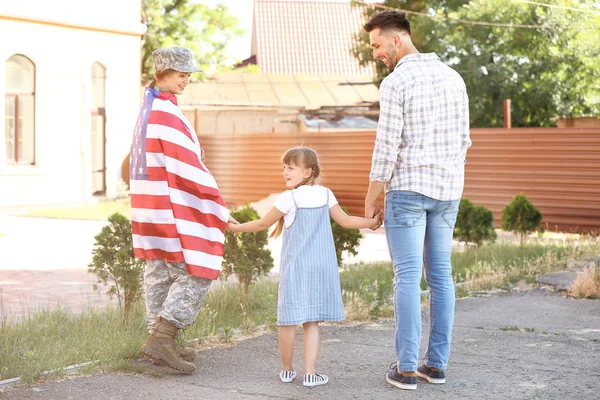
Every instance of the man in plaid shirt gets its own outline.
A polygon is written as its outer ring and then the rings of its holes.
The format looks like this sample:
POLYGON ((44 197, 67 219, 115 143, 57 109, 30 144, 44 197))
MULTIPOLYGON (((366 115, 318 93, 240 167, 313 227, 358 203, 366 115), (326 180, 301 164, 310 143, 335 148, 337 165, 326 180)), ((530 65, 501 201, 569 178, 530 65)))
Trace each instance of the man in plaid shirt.
POLYGON ((385 205, 384 222, 395 274, 394 302, 396 321, 396 363, 386 375, 387 382, 402 389, 417 389, 417 376, 431 383, 444 383, 450 348, 455 296, 450 262, 453 232, 464 182, 464 167, 467 148, 470 147, 468 98, 464 82, 458 73, 440 61, 435 53, 420 54, 411 41, 409 22, 404 13, 396 10, 385 10, 374 15, 363 28, 369 33, 374 57, 384 62, 393 72, 380 85, 380 113, 372 161, 369 189, 365 201, 365 217, 371 217, 378 212, 377 199, 385 188, 385 205), (419 347, 421 336, 420 284, 423 262, 430 291, 431 331, 424 364, 418 367, 419 347))

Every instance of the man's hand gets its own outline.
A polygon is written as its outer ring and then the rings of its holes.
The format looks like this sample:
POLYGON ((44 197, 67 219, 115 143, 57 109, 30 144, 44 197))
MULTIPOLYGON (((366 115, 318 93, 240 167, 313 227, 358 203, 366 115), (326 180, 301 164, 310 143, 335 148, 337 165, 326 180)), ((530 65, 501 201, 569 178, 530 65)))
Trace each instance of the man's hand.
POLYGON ((381 210, 376 204, 368 205, 366 203, 365 208, 365 218, 373 218, 378 215, 378 222, 374 226, 370 227, 371 230, 375 230, 379 228, 382 224, 381 210))
MULTIPOLYGON (((371 181, 365 198, 365 218, 372 218, 379 212, 381 212, 380 208, 377 205, 377 200, 384 189, 385 185, 385 182, 375 181, 371 181)), ((382 224, 382 218, 380 218, 379 223, 370 229, 375 230, 379 228, 382 224)))

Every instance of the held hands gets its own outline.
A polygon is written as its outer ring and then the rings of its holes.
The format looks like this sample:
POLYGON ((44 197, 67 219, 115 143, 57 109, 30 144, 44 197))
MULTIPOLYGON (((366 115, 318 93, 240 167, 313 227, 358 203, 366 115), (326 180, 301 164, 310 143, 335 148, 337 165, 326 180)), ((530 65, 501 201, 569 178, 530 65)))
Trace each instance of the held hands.
POLYGON ((382 223, 382 212, 380 211, 373 217, 374 221, 373 225, 369 227, 369 229, 376 230, 382 223))
POLYGON ((365 206, 365 218, 370 218, 368 219, 374 218, 375 220, 374 224, 370 227, 371 230, 375 230, 379 228, 382 224, 383 220, 382 221, 383 216, 380 208, 376 205, 373 205, 369 206, 365 206))
POLYGON ((236 225, 239 225, 239 222, 232 217, 230 216, 228 221, 226 229, 231 231, 233 232, 237 232, 236 225))

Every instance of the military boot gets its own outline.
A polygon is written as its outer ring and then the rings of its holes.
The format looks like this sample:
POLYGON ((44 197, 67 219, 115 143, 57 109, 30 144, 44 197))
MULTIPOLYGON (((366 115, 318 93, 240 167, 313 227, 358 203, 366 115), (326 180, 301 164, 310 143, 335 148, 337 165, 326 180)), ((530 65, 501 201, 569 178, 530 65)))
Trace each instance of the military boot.
MULTIPOLYGON (((176 350, 180 357, 184 360, 190 362, 192 362, 196 360, 196 351, 194 348, 188 347, 182 347, 178 345, 176 345, 176 350)), ((166 363, 161 360, 153 359, 152 358, 152 362, 154 365, 163 366, 167 365, 166 363)))
POLYGON ((168 366, 178 371, 186 373, 194 373, 196 368, 195 365, 182 359, 176 345, 175 338, 179 329, 170 322, 160 317, 153 332, 149 335, 145 343, 142 347, 143 352, 154 359, 162 361, 168 366))

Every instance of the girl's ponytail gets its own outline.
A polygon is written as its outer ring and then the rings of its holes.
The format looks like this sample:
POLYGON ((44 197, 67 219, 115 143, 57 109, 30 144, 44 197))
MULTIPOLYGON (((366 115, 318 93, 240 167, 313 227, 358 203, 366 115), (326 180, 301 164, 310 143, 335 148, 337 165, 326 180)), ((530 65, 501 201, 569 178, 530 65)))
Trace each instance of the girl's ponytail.
POLYGON ((284 226, 284 217, 281 217, 276 226, 269 236, 269 238, 276 238, 280 236, 282 234, 284 226))

